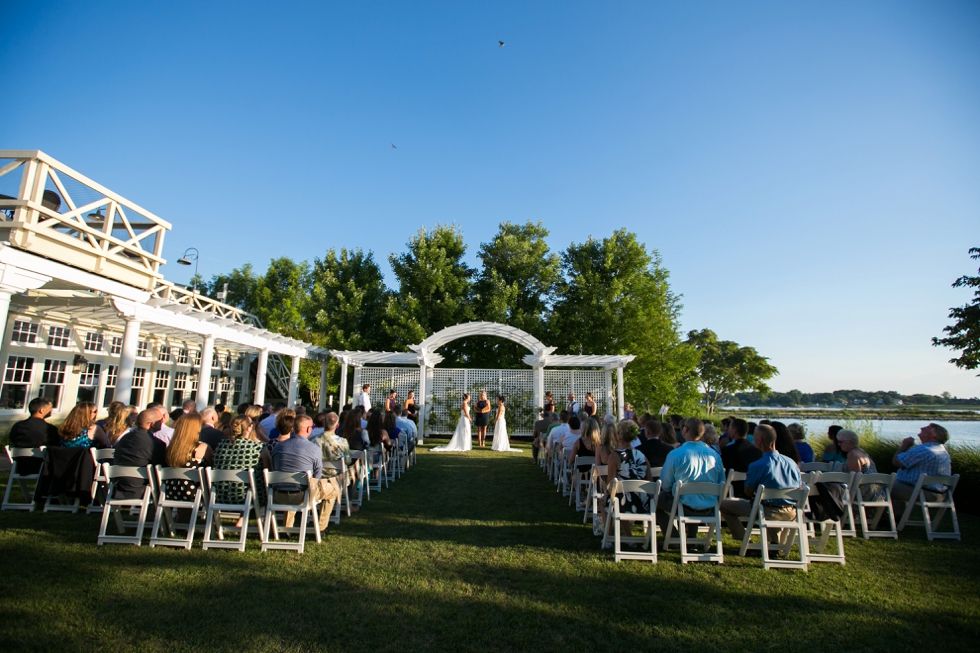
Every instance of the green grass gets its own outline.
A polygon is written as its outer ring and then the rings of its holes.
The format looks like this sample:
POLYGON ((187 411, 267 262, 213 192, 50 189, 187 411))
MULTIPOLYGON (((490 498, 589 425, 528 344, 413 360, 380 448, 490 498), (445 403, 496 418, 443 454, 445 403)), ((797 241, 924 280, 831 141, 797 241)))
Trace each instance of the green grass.
POLYGON ((613 562, 587 528, 525 454, 465 454, 420 454, 418 467, 330 531, 322 545, 311 544, 303 556, 285 552, 260 553, 251 541, 246 554, 229 551, 186 551, 95 545, 98 522, 94 516, 0 513, 0 650, 418 651, 770 650, 847 651, 975 650, 980 631, 978 519, 963 518, 964 542, 926 542, 919 528, 905 532, 900 541, 846 540, 847 566, 812 565, 810 572, 763 571, 758 558, 739 559, 734 541, 726 537, 726 564, 693 563, 682 567, 676 553, 661 554, 660 563, 613 562))

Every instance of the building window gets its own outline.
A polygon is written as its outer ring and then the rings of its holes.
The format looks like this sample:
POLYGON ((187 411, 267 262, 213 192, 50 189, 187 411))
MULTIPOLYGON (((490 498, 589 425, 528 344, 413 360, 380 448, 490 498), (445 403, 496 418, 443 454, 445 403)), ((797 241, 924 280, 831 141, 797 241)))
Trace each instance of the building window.
POLYGON ((175 353, 175 360, 178 365, 188 365, 188 353, 186 348, 178 348, 175 353))
POLYGON ((85 370, 80 375, 79 384, 76 402, 91 402, 96 403, 99 381, 101 373, 101 363, 88 363, 85 370))
POLYGON ((239 354, 236 361, 236 368, 235 366, 236 371, 244 371, 247 354, 239 354))
POLYGON ((110 339, 109 350, 110 355, 121 355, 121 353, 123 338, 119 336, 112 336, 110 339))
POLYGON ((15 320, 11 335, 11 343, 32 344, 36 344, 39 325, 38 324, 25 321, 15 320))
POLYGON ((144 340, 139 340, 138 343, 137 352, 136 356, 139 358, 149 358, 149 345, 148 341, 144 340))
POLYGON ((108 406, 113 401, 116 383, 117 383, 118 370, 118 366, 114 365, 107 366, 106 389, 103 405, 108 406))
POLYGON ((188 373, 186 372, 176 372, 174 375, 174 380, 172 400, 175 406, 182 405, 187 387, 188 373))
POLYGON ((161 345, 158 352, 158 362, 171 362, 172 359, 171 348, 169 345, 161 345))
POLYGON ((153 402, 166 406, 167 405, 166 398, 169 387, 170 379, 170 372, 165 370, 158 370, 155 377, 154 386, 153 402))
POLYGON ((201 363, 202 355, 201 350, 195 350, 193 353, 193 366, 199 367, 201 363))
POLYGON ((213 350, 211 364, 212 368, 219 367, 221 363, 220 360, 219 354, 217 350, 213 350))
POLYGON ((222 367, 227 370, 230 370, 232 365, 232 356, 231 352, 227 352, 224 354, 222 367))
POLYGON ((217 382, 217 377, 211 376, 209 382, 208 404, 213 406, 216 402, 219 403, 225 403, 223 402, 217 402, 216 393, 217 382))
POLYGON ((39 396, 49 399, 52 403, 53 408, 59 408, 64 382, 67 361, 63 360, 49 359, 45 359, 44 364, 39 392, 39 396))
POLYGON ((194 375, 190 376, 190 388, 193 393, 197 392, 199 385, 199 373, 194 375))
POLYGON ((237 406, 238 404, 242 403, 242 397, 244 381, 243 377, 235 377, 234 382, 234 394, 232 403, 237 406))
POLYGON ((146 368, 135 368, 134 370, 132 382, 132 387, 129 404, 137 406, 142 406, 143 391, 146 383, 146 368))
POLYGON ((51 326, 48 330, 47 344, 51 347, 66 348, 70 346, 71 328, 51 326))
POLYGON ((102 333, 93 332, 89 332, 85 334, 84 351, 89 352, 102 352, 104 349, 104 337, 102 333))
POLYGON ((5 370, 2 388, 0 392, 0 409, 22 409, 26 405, 27 391, 33 379, 33 373, 34 357, 9 356, 5 370))

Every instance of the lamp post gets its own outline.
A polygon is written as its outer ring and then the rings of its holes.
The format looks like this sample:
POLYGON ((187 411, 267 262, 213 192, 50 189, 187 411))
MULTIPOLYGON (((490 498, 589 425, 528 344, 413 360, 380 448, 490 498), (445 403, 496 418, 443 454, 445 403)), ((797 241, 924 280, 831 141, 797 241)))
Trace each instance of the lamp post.
POLYGON ((183 265, 191 265, 192 260, 194 262, 195 270, 192 287, 193 290, 196 294, 196 284, 198 273, 198 265, 199 253, 197 249, 192 247, 186 249, 182 256, 177 261, 178 264, 183 265))

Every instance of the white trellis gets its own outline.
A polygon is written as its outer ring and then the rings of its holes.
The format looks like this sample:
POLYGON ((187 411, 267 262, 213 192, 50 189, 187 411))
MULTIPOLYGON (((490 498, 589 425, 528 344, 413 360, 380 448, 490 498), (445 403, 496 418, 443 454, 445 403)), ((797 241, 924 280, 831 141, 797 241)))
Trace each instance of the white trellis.
POLYGON ((331 354, 341 363, 341 405, 346 404, 348 396, 347 374, 349 365, 354 367, 354 389, 370 382, 375 393, 385 393, 393 387, 403 399, 411 389, 415 391, 420 409, 420 431, 425 434, 451 432, 458 417, 460 397, 467 392, 475 399, 479 390, 486 390, 490 400, 501 394, 508 396, 508 430, 515 435, 530 435, 547 390, 552 391, 559 407, 563 407, 567 393, 574 393, 580 404, 588 391, 594 394, 598 414, 612 412, 623 418, 623 368, 636 357, 629 355, 556 355, 554 347, 548 347, 529 334, 517 328, 497 323, 472 322, 442 329, 404 353, 331 350, 331 354), (453 340, 477 335, 502 337, 522 345, 532 353, 522 359, 532 369, 516 370, 484 369, 440 369, 435 367, 444 359, 435 351, 453 340), (591 369, 555 370, 554 367, 591 369), (396 366, 418 366, 413 370, 396 366), (612 376, 613 369, 616 373, 615 387, 612 376))

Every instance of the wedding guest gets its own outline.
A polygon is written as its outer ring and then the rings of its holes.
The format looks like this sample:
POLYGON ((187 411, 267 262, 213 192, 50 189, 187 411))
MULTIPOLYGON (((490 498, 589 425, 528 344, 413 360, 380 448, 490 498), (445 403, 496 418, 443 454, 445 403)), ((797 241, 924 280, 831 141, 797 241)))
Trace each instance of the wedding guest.
MULTIPOLYGON (((339 486, 334 478, 323 478, 322 453, 320 447, 308 440, 313 424, 312 419, 304 414, 295 418, 294 431, 274 447, 272 455, 273 470, 283 472, 309 472, 312 477, 309 493, 310 507, 315 509, 319 502, 318 520, 321 531, 327 528, 334 505, 339 496, 339 486)), ((273 486, 275 503, 294 503, 303 497, 298 485, 286 483, 273 486)), ((289 512, 285 521, 288 528, 292 523, 289 512)))
MULTIPOLYGON (((845 467, 846 471, 864 474, 877 474, 876 465, 869 455, 859 447, 859 437, 853 430, 843 429, 837 433, 837 442, 842 452, 846 454, 847 460, 845 467)), ((879 501, 884 500, 886 493, 885 487, 881 484, 874 483, 861 486, 862 497, 867 501, 879 501)))
MULTIPOLYGON (((138 413, 135 428, 117 441, 114 451, 113 464, 127 466, 144 467, 148 465, 166 464, 166 445, 159 439, 151 435, 149 431, 153 424, 159 420, 159 411, 148 409, 138 413)), ((147 482, 140 479, 131 479, 126 478, 117 480, 114 497, 122 499, 136 498, 142 495, 147 482)))
MULTIPOLYGON (((273 469, 271 456, 267 446, 256 439, 252 420, 245 416, 238 416, 233 418, 230 424, 230 435, 219 443, 213 454, 213 468, 220 470, 253 470, 257 496, 252 498, 264 506, 267 501, 262 469, 273 469)), ((230 481, 213 483, 218 502, 235 504, 243 502, 248 488, 242 483, 230 481)))
POLYGON ((614 454, 618 446, 618 440, 616 430, 616 426, 612 424, 603 424, 600 434, 600 444, 596 450, 596 466, 603 466, 607 465, 609 460, 614 454))
POLYGON ((592 392, 587 392, 585 396, 585 401, 583 409, 589 418, 596 416, 597 406, 592 392))
POLYGON ((262 442, 268 442, 268 436, 262 424, 261 412, 262 410, 258 405, 249 405, 243 414, 253 420, 253 432, 257 439, 262 442))
MULTIPOLYGON (((23 448, 36 448, 60 443, 58 429, 46 421, 52 412, 53 406, 49 399, 42 397, 38 397, 30 401, 28 408, 30 416, 24 420, 17 422, 12 426, 8 436, 12 447, 23 448)), ((23 475, 37 474, 44 459, 27 456, 14 458, 18 466, 18 472, 23 475)))
POLYGON ((570 450, 581 435, 582 420, 577 416, 572 415, 568 420, 568 430, 563 435, 559 446, 564 450, 570 450))
MULTIPOLYGON (((639 429, 635 422, 622 419, 616 427, 616 448, 607 463, 607 486, 610 490, 610 498, 600 503, 601 523, 605 523, 607 510, 611 507, 611 493, 614 489, 614 482, 621 480, 652 480, 651 470, 648 462, 641 452, 634 450, 631 445, 639 429)), ((649 496, 645 493, 628 493, 616 494, 615 500, 619 502, 619 513, 650 514, 649 496)))
POLYGON ((349 446, 352 451, 362 451, 366 449, 369 441, 366 431, 361 425, 363 413, 363 406, 356 406, 345 415, 342 435, 348 442, 349 446))
POLYGON ((544 397, 544 402, 543 409, 545 413, 555 413, 556 405, 552 391, 546 391, 544 397))
POLYGON ((109 447, 109 442, 105 433, 95 422, 98 412, 97 406, 90 402, 79 402, 70 412, 58 430, 61 442, 53 443, 63 447, 104 448, 109 447))
MULTIPOLYGON (((742 473, 747 473, 749 466, 761 458, 763 454, 761 450, 747 440, 748 425, 745 420, 735 418, 730 421, 728 433, 732 443, 721 450, 721 459, 726 470, 730 469, 742 473)), ((744 481, 733 481, 732 486, 735 497, 743 497, 744 481)))
MULTIPOLYGON (((211 466, 213 462, 213 453, 211 447, 200 439, 203 424, 202 415, 195 413, 187 413, 179 417, 174 428, 174 435, 166 449, 165 458, 167 466, 172 467, 194 469, 211 466)), ((164 481, 166 495, 169 500, 192 501, 200 484, 186 479, 168 479, 164 481)), ((178 516, 178 519, 185 520, 189 518, 189 514, 185 516, 178 516)))
POLYGON ((666 459, 666 456, 674 450, 673 446, 661 440, 664 429, 660 421, 651 417, 645 424, 644 432, 646 436, 646 440, 640 445, 639 449, 652 467, 662 467, 666 459))
POLYGON ((793 439, 799 455, 801 464, 806 463, 812 463, 814 460, 814 453, 812 448, 806 441, 805 431, 802 425, 794 422, 788 425, 787 428, 793 439))
POLYGON ((837 444, 837 435, 843 427, 836 425, 831 425, 828 429, 827 435, 831 442, 826 446, 822 455, 823 462, 846 463, 846 456, 840 450, 837 444))
POLYGON ((800 455, 795 443, 785 424, 778 421, 774 421, 769 424, 775 431, 777 436, 776 441, 776 448, 778 452, 794 461, 798 467, 800 463, 800 455))
POLYGON ((147 410, 156 410, 158 414, 158 420, 156 420, 150 430, 151 434, 158 438, 166 444, 168 444, 173 435, 173 428, 166 424, 169 419, 169 414, 162 404, 155 402, 147 405, 147 410))
POLYGON ((289 438, 292 434, 294 423, 297 417, 295 410, 287 408, 284 408, 278 413, 275 425, 268 435, 270 441, 274 443, 277 441, 283 441, 289 438))
POLYGON ((135 408, 132 406, 121 405, 116 411, 109 416, 105 422, 104 430, 110 447, 115 447, 118 441, 133 428, 131 417, 135 414, 135 408))
MULTIPOLYGON (((571 448, 569 459, 570 462, 574 462, 576 457, 595 457, 598 448, 600 444, 600 436, 601 434, 598 422, 592 418, 587 418, 581 427, 581 433, 580 437, 576 439, 571 448)), ((583 473, 588 472, 592 464, 578 466, 578 472, 583 473)))
POLYGON ((214 451, 222 440, 225 439, 225 433, 216 427, 218 416, 216 410, 212 407, 206 407, 200 414, 202 421, 202 426, 199 437, 200 441, 205 443, 214 451))
MULTIPOLYGON (((704 434, 704 425, 702 421, 694 417, 686 419, 682 426, 684 443, 668 455, 662 467, 660 478, 662 487, 657 510, 657 520, 662 531, 666 532, 670 512, 673 506, 675 489, 678 482, 689 483, 702 482, 723 484, 725 480, 724 468, 719 454, 700 440, 704 434)), ((686 510, 692 514, 704 514, 713 508, 717 497, 711 495, 689 494, 680 498, 686 510)))
POLYGON ((624 418, 629 420, 636 421, 636 414, 629 402, 624 403, 624 418))
MULTIPOLYGON (((914 438, 908 437, 904 438, 892 461, 897 470, 895 483, 892 490, 892 501, 897 520, 904 512, 907 502, 913 499, 912 494, 921 474, 951 476, 951 458, 944 445, 949 439, 948 431, 938 424, 930 423, 922 428, 918 434, 921 444, 914 447, 914 438)), ((948 490, 947 486, 930 484, 923 487, 927 501, 939 501, 948 490)))

